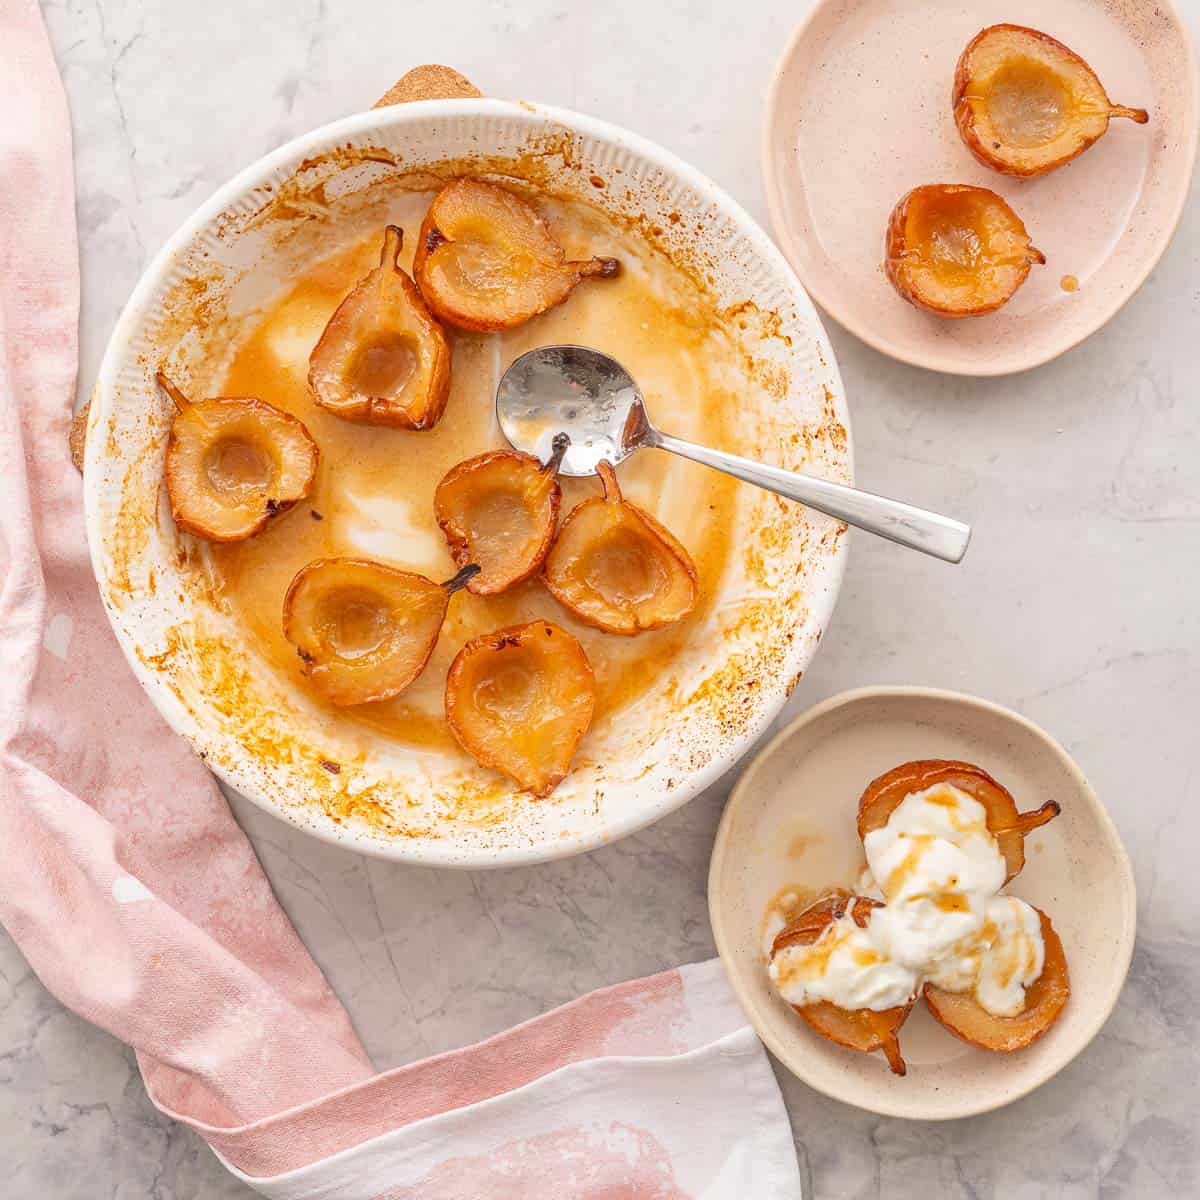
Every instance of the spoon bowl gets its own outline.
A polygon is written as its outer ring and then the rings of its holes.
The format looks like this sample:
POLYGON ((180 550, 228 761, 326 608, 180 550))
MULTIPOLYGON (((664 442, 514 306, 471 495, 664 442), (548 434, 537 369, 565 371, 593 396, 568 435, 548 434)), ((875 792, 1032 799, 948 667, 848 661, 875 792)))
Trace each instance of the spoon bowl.
POLYGON ((650 428, 640 390, 629 372, 613 357, 587 347, 563 344, 537 348, 518 357, 504 374, 497 389, 496 409, 501 431, 513 447, 548 462, 556 435, 564 432, 571 441, 560 465, 561 474, 575 477, 595 474, 601 460, 617 465, 643 444, 650 428))
POLYGON ((970 538, 970 527, 958 521, 902 502, 684 441, 654 428, 648 417, 642 395, 630 373, 614 358, 596 349, 559 343, 534 349, 518 357, 503 375, 497 389, 496 410, 500 428, 513 447, 547 462, 552 457, 556 437, 566 435, 570 441, 559 470, 569 476, 592 475, 603 460, 615 466, 637 449, 647 446, 665 450, 714 468, 897 543, 953 563, 961 562, 970 538))

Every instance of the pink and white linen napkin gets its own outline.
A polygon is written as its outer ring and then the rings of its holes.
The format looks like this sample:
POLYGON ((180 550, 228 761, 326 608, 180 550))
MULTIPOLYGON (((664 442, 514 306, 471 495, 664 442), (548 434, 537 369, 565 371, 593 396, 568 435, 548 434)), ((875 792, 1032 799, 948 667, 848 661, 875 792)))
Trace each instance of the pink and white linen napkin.
POLYGON ((198 1131, 232 1171, 263 1194, 283 1200, 537 1200, 541 1198, 792 1200, 801 1192, 789 1125, 766 1055, 743 1020, 717 963, 700 964, 602 990, 480 1044, 380 1074, 367 1059, 347 1016, 280 909, 256 858, 207 772, 153 711, 119 654, 92 579, 84 540, 80 481, 68 458, 67 431, 75 380, 78 276, 69 126, 65 100, 35 0, 0 0, 0 420, 0 918, 46 986, 66 1005, 134 1047, 150 1096, 160 1108, 198 1131))

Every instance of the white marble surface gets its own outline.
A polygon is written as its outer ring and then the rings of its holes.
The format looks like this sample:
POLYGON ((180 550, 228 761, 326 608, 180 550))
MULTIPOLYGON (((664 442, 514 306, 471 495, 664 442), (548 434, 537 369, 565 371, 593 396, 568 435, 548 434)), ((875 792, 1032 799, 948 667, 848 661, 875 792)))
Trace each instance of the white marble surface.
MULTIPOLYGON (((1113 1018, 1086 1053, 1040 1092, 996 1114, 944 1125, 913 1125, 844 1108, 782 1076, 810 1197, 1175 1197, 1200 1193, 1200 942, 1193 927, 1200 792, 1194 764, 1200 697, 1200 489, 1195 468, 1200 455, 1200 206, 1193 196, 1176 241, 1146 287, 1103 333, 1055 363, 1023 377, 971 383, 900 366, 831 329, 853 408, 860 482, 973 519, 976 543, 958 570, 857 537, 836 621, 792 708, 862 683, 911 682, 965 689, 1015 707, 1047 727, 1076 755, 1114 815, 1136 865, 1140 930, 1131 976, 1113 1018)), ((774 0, 716 8, 700 0, 458 0, 458 4, 309 0, 46 0, 45 9, 74 110, 84 288, 81 389, 89 388, 114 319, 151 252, 225 178, 289 136, 366 105, 417 61, 453 63, 490 93, 573 106, 639 130, 692 161, 763 217, 756 144, 761 103, 772 64, 806 4, 774 0)), ((596 986, 713 953, 703 889, 711 840, 730 779, 659 826, 598 853, 547 867, 471 875, 389 867, 317 844, 244 804, 237 805, 280 896, 346 1003, 377 1062, 387 1066, 484 1035, 596 986)), ((195 1137, 153 1112, 126 1050, 59 1008, 0 934, 0 1193, 14 1199, 248 1197, 195 1137)), ((1184 0, 1194 29, 1200 22, 1200 0, 1184 0)))

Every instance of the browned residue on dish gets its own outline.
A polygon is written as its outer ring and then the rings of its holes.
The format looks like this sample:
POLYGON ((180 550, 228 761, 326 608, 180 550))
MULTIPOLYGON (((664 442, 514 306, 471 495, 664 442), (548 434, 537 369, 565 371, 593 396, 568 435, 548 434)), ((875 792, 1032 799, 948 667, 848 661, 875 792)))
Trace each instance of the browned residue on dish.
POLYGON ((786 852, 786 856, 791 859, 800 859, 812 848, 822 840, 818 835, 798 833, 793 836, 789 842, 786 852))
POLYGON ((786 695, 789 699, 802 680, 804 672, 800 669, 787 684, 786 695))
MULTIPOLYGON (((314 802, 335 823, 359 822, 380 835, 412 837, 438 836, 439 827, 451 822, 486 828, 502 824, 522 798, 513 794, 511 787, 499 781, 483 785, 465 778, 451 778, 430 791, 425 812, 416 812, 414 800, 397 806, 395 790, 365 783, 357 773, 366 756, 323 750, 305 738, 295 736, 295 716, 268 697, 244 662, 228 654, 228 644, 220 633, 202 630, 197 623, 184 622, 167 629, 163 649, 153 654, 137 651, 142 664, 161 672, 179 701, 199 721, 230 734, 244 752, 260 763, 285 763, 302 792, 274 797, 282 809, 294 811, 314 802), (204 696, 206 712, 197 711, 196 696, 204 696)), ((205 757, 212 767, 234 767, 215 750, 205 757)))
POLYGON ((126 468, 122 492, 125 499, 115 518, 108 545, 111 561, 107 593, 111 602, 118 607, 128 600, 137 582, 133 567, 144 555, 156 524, 159 488, 139 482, 147 472, 156 471, 164 444, 161 438, 151 438, 133 462, 126 468))
MULTIPOLYGON (((330 180, 337 176, 326 173, 331 166, 338 171, 369 165, 398 168, 398 158, 390 151, 381 147, 344 145, 302 161, 294 174, 278 186, 251 217, 248 223, 249 228, 275 221, 289 221, 327 216, 330 204, 325 189, 330 180)), ((387 178, 387 173, 381 173, 381 178, 387 178)))
POLYGON ((815 436, 817 440, 824 440, 836 453, 841 454, 846 451, 848 442, 846 429, 837 416, 835 396, 828 387, 824 385, 823 390, 824 399, 822 420, 815 436))
POLYGON ((776 338, 788 347, 792 346, 792 339, 784 333, 782 317, 778 312, 770 311, 764 312, 753 300, 744 300, 739 303, 725 308, 720 315, 723 320, 733 323, 740 329, 750 331, 759 339, 776 338))

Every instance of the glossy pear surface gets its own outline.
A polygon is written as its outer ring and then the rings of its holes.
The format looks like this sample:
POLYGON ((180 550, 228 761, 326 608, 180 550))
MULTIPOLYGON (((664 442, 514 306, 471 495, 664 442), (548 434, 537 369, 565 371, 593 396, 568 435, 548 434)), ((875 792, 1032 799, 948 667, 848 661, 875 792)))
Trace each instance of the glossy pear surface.
POLYGON ((446 681, 445 710, 450 727, 463 748, 480 763, 509 777, 521 788, 539 797, 548 796, 567 774, 573 756, 593 717, 595 687, 593 673, 583 648, 573 636, 555 624, 539 620, 479 637, 467 643, 454 659, 446 681))
POLYGON ((1002 24, 983 29, 965 48, 956 67, 952 100, 955 121, 964 143, 982 163, 1007 175, 1026 177, 1044 174, 1074 159, 1107 132, 1111 117, 1124 117, 1143 125, 1149 118, 1145 110, 1113 105, 1095 72, 1083 58, 1049 35, 1023 26, 1002 24))
POLYGON ((995 836, 1006 863, 1006 883, 1018 874, 1025 864, 1024 839, 1026 835, 1056 817, 1061 810, 1057 802, 1051 800, 1035 811, 1018 813, 1016 801, 1006 788, 978 766, 954 760, 915 760, 892 769, 871 782, 860 799, 857 818, 857 828, 860 839, 872 830, 884 827, 894 811, 908 795, 939 785, 950 785, 972 797, 985 809, 988 830, 995 836))
POLYGON ((493 451, 459 463, 444 476, 434 492, 435 515, 456 564, 477 563, 482 570, 467 586, 476 595, 496 594, 533 575, 541 566, 554 537, 562 493, 556 477, 556 462, 544 466, 536 457, 515 451, 493 451))
POLYGON ((318 559, 299 570, 284 599, 283 632, 304 661, 304 672, 325 697, 339 707, 388 699, 406 689, 424 669, 437 641, 452 592, 466 583, 463 573, 442 585, 416 573, 401 570, 370 560, 351 558, 318 559))
POLYGON ((358 282, 332 315, 310 356, 309 384, 319 406, 349 421, 409 430, 426 430, 436 425, 445 408, 450 382, 450 349, 443 330, 429 312, 414 282, 398 264, 403 234, 397 226, 387 226, 379 266, 358 282))
POLYGON ((905 300, 940 317, 955 318, 983 315, 1003 306, 1027 278, 1032 265, 1046 262, 1043 253, 1032 246, 1024 224, 1004 200, 989 189, 957 184, 936 184, 917 187, 905 195, 893 209, 886 232, 885 269, 890 282, 905 300))
POLYGON ((459 179, 445 186, 435 198, 421 226, 413 273, 430 309, 442 321, 466 330, 493 331, 512 328, 563 302, 584 278, 612 276, 618 268, 616 259, 602 257, 570 262, 533 205, 511 191, 479 180, 459 179))
POLYGON ((583 501, 567 516, 545 561, 544 582, 555 598, 580 619, 607 632, 630 636, 679 621, 694 608, 698 595, 697 571, 686 549, 647 512, 622 498, 613 468, 605 461, 598 467, 605 495, 583 501))
POLYGON ((1044 962, 1041 974, 1025 991, 1025 1007, 1021 1013, 1010 1017, 994 1015, 982 1007, 969 992, 956 994, 926 983, 922 994, 933 1017, 956 1036, 982 1049, 1004 1053, 1024 1048, 1045 1034, 1059 1017, 1070 996, 1069 973, 1061 940, 1044 911, 1035 909, 1038 913, 1044 949, 1044 962))
MULTIPOLYGON (((911 1011, 913 1003, 881 1011, 844 1009, 827 1001, 821 1001, 810 1005, 792 1006, 801 1018, 820 1035, 841 1046, 867 1053, 882 1050, 893 1074, 904 1075, 907 1068, 900 1051, 898 1033, 911 1011)), ((871 910, 882 906, 876 901, 840 892, 823 898, 802 912, 778 934, 771 948, 771 957, 791 945, 811 945, 819 939, 829 925, 844 917, 853 904, 852 918, 861 929, 869 923, 871 910)))
POLYGON ((179 528, 209 541, 230 542, 249 538, 310 493, 319 460, 319 450, 302 421, 255 398, 219 397, 191 402, 160 373, 158 380, 178 407, 171 428, 165 458, 164 477, 173 518, 179 528))

